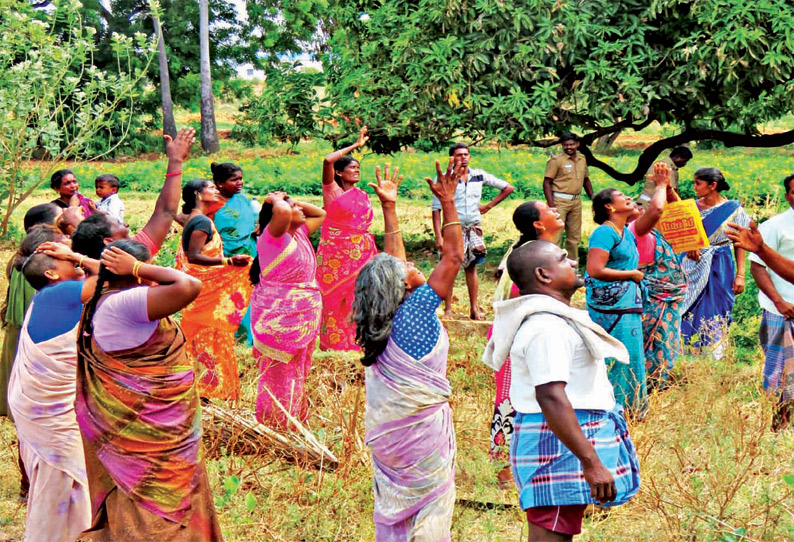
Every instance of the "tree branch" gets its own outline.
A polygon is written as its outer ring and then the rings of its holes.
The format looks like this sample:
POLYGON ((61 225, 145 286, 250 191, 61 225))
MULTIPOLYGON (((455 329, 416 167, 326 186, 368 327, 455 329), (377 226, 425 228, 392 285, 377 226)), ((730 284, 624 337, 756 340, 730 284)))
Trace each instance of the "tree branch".
POLYGON ((794 130, 773 134, 751 135, 734 132, 706 129, 700 129, 689 127, 679 134, 655 142, 645 149, 638 159, 636 168, 632 172, 623 173, 595 157, 588 145, 582 144, 579 150, 586 158, 588 166, 592 166, 600 169, 615 179, 632 185, 644 179, 649 168, 663 151, 693 141, 710 140, 719 141, 728 147, 737 147, 735 146, 762 148, 779 147, 794 143, 794 130))

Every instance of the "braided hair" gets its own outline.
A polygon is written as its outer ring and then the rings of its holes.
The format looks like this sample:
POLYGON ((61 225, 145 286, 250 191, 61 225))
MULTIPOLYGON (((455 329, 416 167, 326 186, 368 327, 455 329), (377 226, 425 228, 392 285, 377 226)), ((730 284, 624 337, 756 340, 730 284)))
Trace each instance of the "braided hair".
MULTIPOLYGON (((87 326, 84 332, 89 335, 93 335, 93 321, 98 303, 103 294, 103 289, 108 282, 114 281, 120 279, 121 277, 111 272, 103 265, 101 265, 98 276, 98 281, 93 296, 85 306, 87 326)), ((139 261, 147 261, 151 258, 151 254, 148 248, 144 245, 138 242, 127 239, 122 239, 110 243, 106 248, 116 247, 125 252, 132 255, 139 261)))
MULTIPOLYGON (((258 233, 255 238, 256 240, 263 232, 272 219, 273 213, 273 204, 266 202, 261 205, 258 221, 258 233)), ((257 285, 260 281, 261 270, 259 261, 259 257, 258 255, 253 258, 252 266, 249 269, 249 277, 252 284, 257 285)))
POLYGON ((512 219, 515 226, 521 234, 518 240, 513 247, 514 249, 530 241, 538 240, 538 234, 533 222, 540 220, 540 213, 537 207, 537 201, 528 201, 518 206, 513 214, 512 219))

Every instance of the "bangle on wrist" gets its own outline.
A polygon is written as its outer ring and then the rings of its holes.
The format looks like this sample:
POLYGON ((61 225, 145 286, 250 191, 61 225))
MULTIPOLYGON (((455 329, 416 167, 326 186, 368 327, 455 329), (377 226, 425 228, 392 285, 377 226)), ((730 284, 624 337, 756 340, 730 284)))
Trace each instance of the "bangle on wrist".
POLYGON ((180 176, 182 175, 182 171, 180 170, 181 171, 166 173, 165 176, 166 178, 171 177, 180 176))
POLYGON ((390 232, 385 232, 384 235, 388 235, 400 233, 401 230, 399 228, 395 230, 390 232))
POLYGON ((442 225, 442 231, 447 227, 449 226, 456 225, 460 226, 462 222, 456 221, 453 222, 449 222, 442 225))
POLYGON ((132 274, 137 280, 139 285, 140 283, 141 285, 141 278, 139 275, 140 268, 141 268, 143 264, 144 263, 140 261, 136 261, 133 265, 132 274))
POLYGON ((79 258, 79 260, 76 266, 82 268, 83 266, 83 262, 87 256, 83 255, 79 258))

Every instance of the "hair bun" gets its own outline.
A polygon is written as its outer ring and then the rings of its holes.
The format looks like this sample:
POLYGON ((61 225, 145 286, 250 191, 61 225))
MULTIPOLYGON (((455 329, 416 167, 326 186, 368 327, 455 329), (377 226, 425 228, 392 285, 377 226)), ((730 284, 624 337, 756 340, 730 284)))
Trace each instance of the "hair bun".
POLYGON ((211 162, 210 164, 210 168, 213 173, 215 173, 216 169, 217 169, 219 164, 215 162, 211 162))

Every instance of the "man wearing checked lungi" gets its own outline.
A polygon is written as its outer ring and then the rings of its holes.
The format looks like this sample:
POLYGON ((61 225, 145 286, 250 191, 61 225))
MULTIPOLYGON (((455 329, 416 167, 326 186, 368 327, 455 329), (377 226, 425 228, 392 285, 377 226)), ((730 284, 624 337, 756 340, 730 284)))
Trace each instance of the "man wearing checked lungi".
MULTIPOLYGON (((463 233, 464 249, 464 258, 462 266, 464 268, 470 304, 470 319, 475 320, 482 320, 478 303, 478 280, 476 266, 485 262, 486 250, 481 222, 483 215, 510 195, 514 189, 510 184, 480 169, 468 168, 471 157, 468 146, 464 143, 456 143, 449 149, 449 155, 455 160, 455 167, 464 166, 464 173, 457 185, 454 200, 463 233), (483 185, 495 188, 500 191, 494 199, 485 205, 481 201, 483 185)), ((432 216, 437 249, 439 253, 443 252, 444 238, 443 240, 444 229, 451 224, 441 224, 441 202, 433 195, 432 206, 432 216)), ((452 291, 445 300, 444 319, 452 318, 452 291)))
POLYGON ((512 363, 511 400, 517 412, 510 452, 512 472, 519 491, 520 505, 526 512, 529 528, 529 540, 546 542, 569 541, 580 532, 585 509, 590 504, 613 506, 624 504, 638 491, 640 483, 638 459, 620 406, 616 404, 612 386, 608 380, 606 362, 629 363, 629 356, 624 346, 591 320, 587 312, 570 307, 571 296, 585 284, 574 262, 560 246, 544 241, 533 241, 514 250, 507 262, 508 273, 520 291, 521 297, 496 303, 493 333, 483 356, 484 363, 497 370, 509 355, 512 363))
MULTIPOLYGON (((794 260, 794 173, 784 178, 785 198, 790 208, 761 224, 756 231, 753 227, 748 233, 752 232, 760 243, 750 247, 751 273, 759 289, 759 303, 763 311, 760 332, 760 342, 765 355, 763 375, 763 385, 767 393, 774 396, 778 402, 771 429, 778 431, 790 427, 794 407, 794 283, 786 279, 786 273, 794 266, 790 260, 794 260), (772 252, 778 253, 774 257, 784 269, 775 269, 775 261, 766 263, 772 252)), ((729 228, 726 232, 730 238, 736 239, 729 228)))

